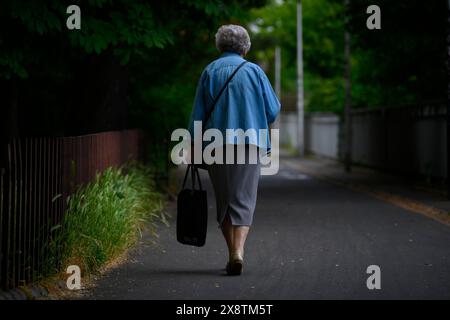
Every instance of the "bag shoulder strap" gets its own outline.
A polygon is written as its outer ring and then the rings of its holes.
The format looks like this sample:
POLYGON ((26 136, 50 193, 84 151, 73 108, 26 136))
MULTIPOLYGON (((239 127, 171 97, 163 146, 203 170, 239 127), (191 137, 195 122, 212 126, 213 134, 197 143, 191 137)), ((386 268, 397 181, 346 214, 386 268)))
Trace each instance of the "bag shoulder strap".
POLYGON ((201 181, 199 174, 199 172, 197 166, 190 164, 187 167, 184 178, 182 186, 182 190, 184 190, 187 180, 190 171, 191 173, 192 190, 195 190, 195 179, 196 177, 199 185, 199 190, 203 191, 201 181))
POLYGON ((219 99, 229 83, 242 66, 244 65, 249 61, 243 61, 242 63, 238 65, 238 66, 229 77, 225 83, 222 87, 215 99, 213 101, 208 113, 207 114, 204 120, 204 124, 206 124, 208 121, 219 99))

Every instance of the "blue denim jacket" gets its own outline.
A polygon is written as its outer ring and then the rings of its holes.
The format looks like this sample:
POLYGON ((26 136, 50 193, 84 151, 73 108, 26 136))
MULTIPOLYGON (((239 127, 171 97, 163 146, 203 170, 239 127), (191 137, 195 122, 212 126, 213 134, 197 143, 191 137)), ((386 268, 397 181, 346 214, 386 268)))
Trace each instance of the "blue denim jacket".
MULTIPOLYGON (((226 139, 226 129, 241 129, 245 131, 249 129, 255 129, 258 134, 258 129, 269 129, 268 125, 275 120, 280 110, 280 103, 265 73, 258 65, 248 62, 236 73, 218 101, 207 123, 203 123, 204 130, 211 128, 219 129, 222 133, 226 144, 236 144, 243 143, 233 139, 226 139)), ((214 99, 228 78, 239 64, 245 60, 239 55, 231 52, 225 52, 219 58, 208 65, 204 70, 199 80, 189 126, 189 130, 192 137, 194 133, 194 121, 203 121, 214 99)), ((268 134, 266 141, 262 141, 257 134, 256 139, 251 136, 245 139, 245 144, 253 144, 263 149, 270 151, 270 140, 268 134)))

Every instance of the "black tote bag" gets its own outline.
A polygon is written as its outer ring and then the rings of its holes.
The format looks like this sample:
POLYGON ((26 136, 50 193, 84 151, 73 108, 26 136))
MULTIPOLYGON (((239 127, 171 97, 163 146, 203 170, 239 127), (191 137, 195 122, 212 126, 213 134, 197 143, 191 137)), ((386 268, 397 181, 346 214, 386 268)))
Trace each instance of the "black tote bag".
POLYGON ((178 195, 177 200, 177 241, 183 244, 201 247, 206 243, 207 224, 208 219, 207 194, 202 188, 198 170, 195 165, 188 165, 184 179, 182 189, 178 195), (192 185, 191 189, 185 188, 186 183, 189 173, 191 173, 192 185), (196 179, 198 182, 198 189, 196 189, 196 179))

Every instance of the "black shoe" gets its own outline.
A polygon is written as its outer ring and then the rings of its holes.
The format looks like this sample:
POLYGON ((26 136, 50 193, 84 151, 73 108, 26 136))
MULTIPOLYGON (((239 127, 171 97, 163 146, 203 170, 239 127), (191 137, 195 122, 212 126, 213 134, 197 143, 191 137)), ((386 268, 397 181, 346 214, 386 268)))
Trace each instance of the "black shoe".
POLYGON ((226 270, 227 274, 233 276, 241 275, 243 271, 243 259, 241 255, 237 254, 233 254, 231 259, 230 262, 227 263, 226 270))

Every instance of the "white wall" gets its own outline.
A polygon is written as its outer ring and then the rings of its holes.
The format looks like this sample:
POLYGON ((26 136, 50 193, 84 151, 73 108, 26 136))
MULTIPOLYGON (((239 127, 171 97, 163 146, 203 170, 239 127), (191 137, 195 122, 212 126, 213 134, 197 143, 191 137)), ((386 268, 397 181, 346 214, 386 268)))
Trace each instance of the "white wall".
MULTIPOLYGON (((305 150, 321 156, 338 159, 339 130, 340 130, 339 124, 340 120, 338 116, 334 114, 316 113, 314 114, 307 114, 305 117, 305 150)), ((298 145, 297 132, 297 112, 281 113, 280 120, 280 145, 289 146, 296 149, 298 145)))
POLYGON ((339 148, 338 150, 340 131, 340 120, 338 115, 321 113, 315 113, 313 114, 309 114, 305 116, 305 147, 306 151, 311 152, 317 155, 337 159, 339 156, 339 148))
POLYGON ((298 145, 297 132, 296 112, 282 112, 279 117, 280 139, 280 146, 288 146, 296 149, 298 145))
MULTIPOLYGON (((420 117, 415 117, 406 111, 393 111, 387 116, 380 112, 355 113, 352 118, 352 161, 356 163, 386 169, 397 172, 417 174, 443 179, 447 176, 446 167, 446 121, 444 116, 420 117)), ((337 159, 343 159, 343 149, 345 145, 343 128, 343 123, 338 115, 326 113, 310 113, 305 116, 305 150, 317 155, 337 159)), ((286 113, 280 115, 280 145, 288 145, 295 148, 297 144, 296 112, 286 113)))

